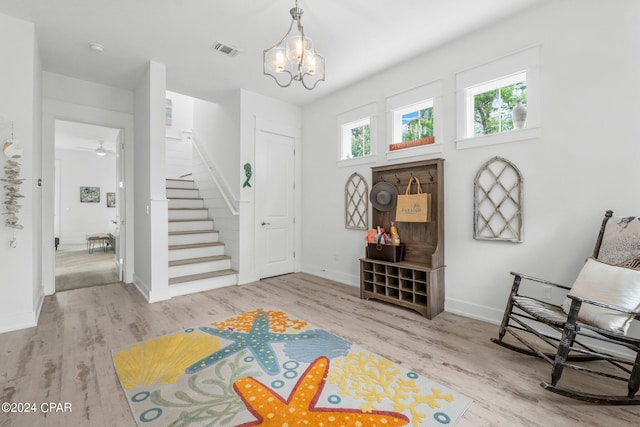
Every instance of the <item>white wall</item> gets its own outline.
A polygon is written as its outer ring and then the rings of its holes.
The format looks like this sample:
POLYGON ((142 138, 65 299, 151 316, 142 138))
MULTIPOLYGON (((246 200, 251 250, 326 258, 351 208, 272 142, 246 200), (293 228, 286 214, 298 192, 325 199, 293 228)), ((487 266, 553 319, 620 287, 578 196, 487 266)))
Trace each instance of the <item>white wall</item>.
POLYGON ((135 262, 136 268, 132 281, 149 302, 161 301, 169 298, 168 279, 168 205, 165 188, 165 154, 164 141, 166 136, 165 115, 166 80, 166 67, 162 64, 150 61, 134 92, 135 132, 134 157, 136 166, 134 173, 134 190, 135 194, 134 213, 135 262))
POLYGON ((240 97, 238 91, 234 91, 229 95, 214 103, 198 99, 194 99, 194 111, 193 126, 194 136, 205 150, 206 154, 213 163, 231 192, 235 200, 239 200, 239 193, 238 172, 241 168, 240 163, 240 97))
POLYGON ((171 100, 172 104, 171 115, 171 124, 166 126, 166 136, 179 139, 183 137, 182 131, 187 130, 192 130, 194 125, 194 98, 170 91, 166 91, 166 98, 171 100))
POLYGON ((358 258, 364 255, 364 232, 344 229, 344 183, 355 170, 371 179, 370 167, 386 164, 384 154, 379 154, 375 163, 341 168, 335 164, 339 136, 336 120, 338 114, 372 102, 378 105, 378 148, 389 144, 385 113, 385 98, 440 79, 444 88, 443 135, 444 151, 435 157, 445 157, 445 230, 446 310, 496 322, 500 320, 511 283, 510 271, 518 271, 570 284, 591 252, 605 210, 610 209, 621 215, 640 213, 640 203, 634 186, 640 179, 640 129, 637 125, 640 65, 640 28, 637 24, 640 2, 629 0, 606 2, 595 0, 562 0, 536 7, 397 66, 305 107, 303 111, 304 146, 303 157, 303 271, 358 285, 358 258), (457 151, 454 144, 456 124, 454 76, 456 72, 534 44, 541 45, 542 135, 541 139, 457 151), (520 244, 479 241, 473 240, 473 180, 479 166, 497 154, 517 164, 524 177, 524 242, 520 244))
POLYGON ((126 113, 133 113, 133 94, 131 91, 82 80, 50 72, 43 72, 43 79, 45 91, 44 94, 45 98, 60 100, 72 104, 126 113))
POLYGON ((167 91, 165 97, 171 101, 171 117, 170 124, 166 124, 166 137, 165 141, 166 145, 166 178, 171 179, 180 179, 184 175, 192 173, 193 169, 192 160, 192 147, 191 140, 187 138, 190 134, 193 128, 194 114, 194 98, 173 92, 167 91))
POLYGON ((60 160, 60 188, 56 192, 60 205, 60 233, 56 236, 61 238, 61 244, 69 244, 86 243, 86 234, 111 233, 115 230, 116 208, 106 207, 106 192, 116 192, 116 163, 115 156, 96 156, 95 153, 70 150, 56 150, 56 160, 60 160), (80 203, 79 187, 100 187, 100 203, 80 203))
MULTIPOLYGON (((133 249, 134 245, 133 234, 133 177, 134 165, 133 148, 134 144, 133 131, 133 92, 123 90, 52 73, 43 72, 43 98, 42 102, 43 114, 42 126, 43 138, 42 154, 43 204, 43 217, 42 234, 44 242, 54 241, 54 234, 55 154, 55 120, 61 119, 122 129, 121 138, 124 143, 124 164, 120 171, 120 179, 124 181, 124 187, 121 191, 122 195, 118 202, 118 210, 123 208, 125 224, 121 225, 120 236, 125 245, 121 250, 120 256, 124 259, 124 282, 131 283, 133 279, 134 264, 133 249)), ((53 245, 42 244, 43 283, 46 294, 53 294, 55 290, 55 272, 54 263, 55 257, 53 245)))
MULTIPOLYGON (((41 281, 41 237, 42 215, 41 205, 42 188, 37 186, 42 162, 40 155, 42 142, 39 129, 41 118, 41 71, 34 24, 0 14, 0 55, 4 58, 10 58, 0 69, 0 116, 14 122, 14 137, 24 151, 22 159, 17 159, 21 165, 21 178, 25 179, 20 192, 24 197, 21 201, 22 207, 18 216, 24 229, 19 231, 4 226, 5 215, 1 217, 0 230, 0 332, 35 326, 43 299, 43 291, 41 281), (15 248, 10 247, 9 242, 14 237, 18 240, 15 248)), ((3 141, 10 136, 11 126, 3 128, 3 141)), ((0 159, 3 168, 7 158, 0 153, 0 159)))

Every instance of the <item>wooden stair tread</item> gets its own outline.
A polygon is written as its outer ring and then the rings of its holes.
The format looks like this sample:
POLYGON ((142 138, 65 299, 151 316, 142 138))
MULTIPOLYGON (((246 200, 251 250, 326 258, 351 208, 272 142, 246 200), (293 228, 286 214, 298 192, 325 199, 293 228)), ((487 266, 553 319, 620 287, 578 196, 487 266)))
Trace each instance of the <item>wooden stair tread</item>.
POLYGON ((225 255, 219 255, 217 256, 213 256, 194 258, 190 258, 186 259, 169 261, 169 267, 176 266, 194 264, 208 262, 227 260, 232 257, 225 255))
POLYGON ((224 245, 223 243, 219 242, 209 242, 207 243, 197 243, 191 244, 175 245, 171 245, 169 246, 169 250, 189 249, 194 248, 198 248, 214 246, 220 246, 224 245))
POLYGON ((192 197, 169 197, 166 199, 171 200, 193 200, 202 201, 203 199, 204 198, 192 197))
POLYGON ((238 273, 234 270, 230 269, 223 270, 211 272, 177 277, 169 279, 169 285, 173 285, 187 282, 205 279, 210 278, 221 277, 236 274, 238 273))
POLYGON ((214 229, 208 229, 210 230, 204 229, 206 230, 196 230, 176 231, 172 231, 168 232, 168 236, 185 235, 198 234, 215 233, 219 233, 219 231, 214 229))
POLYGON ((186 208, 182 207, 184 208, 168 208, 168 210, 208 210, 208 209, 203 207, 195 208, 186 208))

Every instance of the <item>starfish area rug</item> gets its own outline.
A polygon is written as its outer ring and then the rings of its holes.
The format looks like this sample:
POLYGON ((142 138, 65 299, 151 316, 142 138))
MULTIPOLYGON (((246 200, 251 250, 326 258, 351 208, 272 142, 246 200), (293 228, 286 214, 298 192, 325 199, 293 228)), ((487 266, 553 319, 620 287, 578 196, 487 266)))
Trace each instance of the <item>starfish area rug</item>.
POLYGON ((228 319, 138 343, 113 352, 114 365, 138 426, 274 426, 283 427, 306 426, 349 426, 369 427, 454 425, 471 403, 471 399, 432 381, 418 372, 408 369, 302 320, 293 318, 281 311, 258 309, 228 319))

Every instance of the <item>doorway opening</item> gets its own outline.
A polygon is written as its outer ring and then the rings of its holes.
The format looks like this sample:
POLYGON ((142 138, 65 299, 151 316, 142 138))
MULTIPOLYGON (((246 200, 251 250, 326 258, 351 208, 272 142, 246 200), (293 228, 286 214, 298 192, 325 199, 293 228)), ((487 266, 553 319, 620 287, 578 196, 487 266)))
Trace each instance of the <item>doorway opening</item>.
POLYGON ((120 174, 122 130, 93 124, 62 120, 55 120, 55 177, 54 218, 55 252, 55 292, 113 283, 122 281, 122 268, 119 244, 120 224, 123 200, 120 196, 120 174))

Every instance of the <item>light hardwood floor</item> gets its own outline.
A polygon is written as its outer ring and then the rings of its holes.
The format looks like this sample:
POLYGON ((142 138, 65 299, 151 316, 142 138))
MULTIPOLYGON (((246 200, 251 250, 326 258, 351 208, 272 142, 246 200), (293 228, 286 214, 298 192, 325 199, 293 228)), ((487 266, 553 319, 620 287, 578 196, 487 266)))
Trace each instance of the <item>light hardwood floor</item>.
POLYGON ((148 304, 132 285, 115 284, 63 292, 46 298, 37 328, 0 334, 0 402, 53 402, 71 402, 72 412, 55 414, 0 414, 0 426, 135 426, 128 404, 120 387, 111 360, 111 351, 139 341, 174 332, 189 327, 202 325, 260 307, 280 309, 389 358, 471 397, 474 401, 457 426, 640 426, 640 407, 595 406, 559 396, 542 389, 538 383, 549 376, 549 365, 537 359, 514 353, 491 343, 489 339, 496 334, 498 326, 444 312, 431 321, 412 311, 379 302, 359 300, 358 289, 306 274, 292 274, 260 281, 254 284, 232 287, 175 298, 170 301, 148 304))

